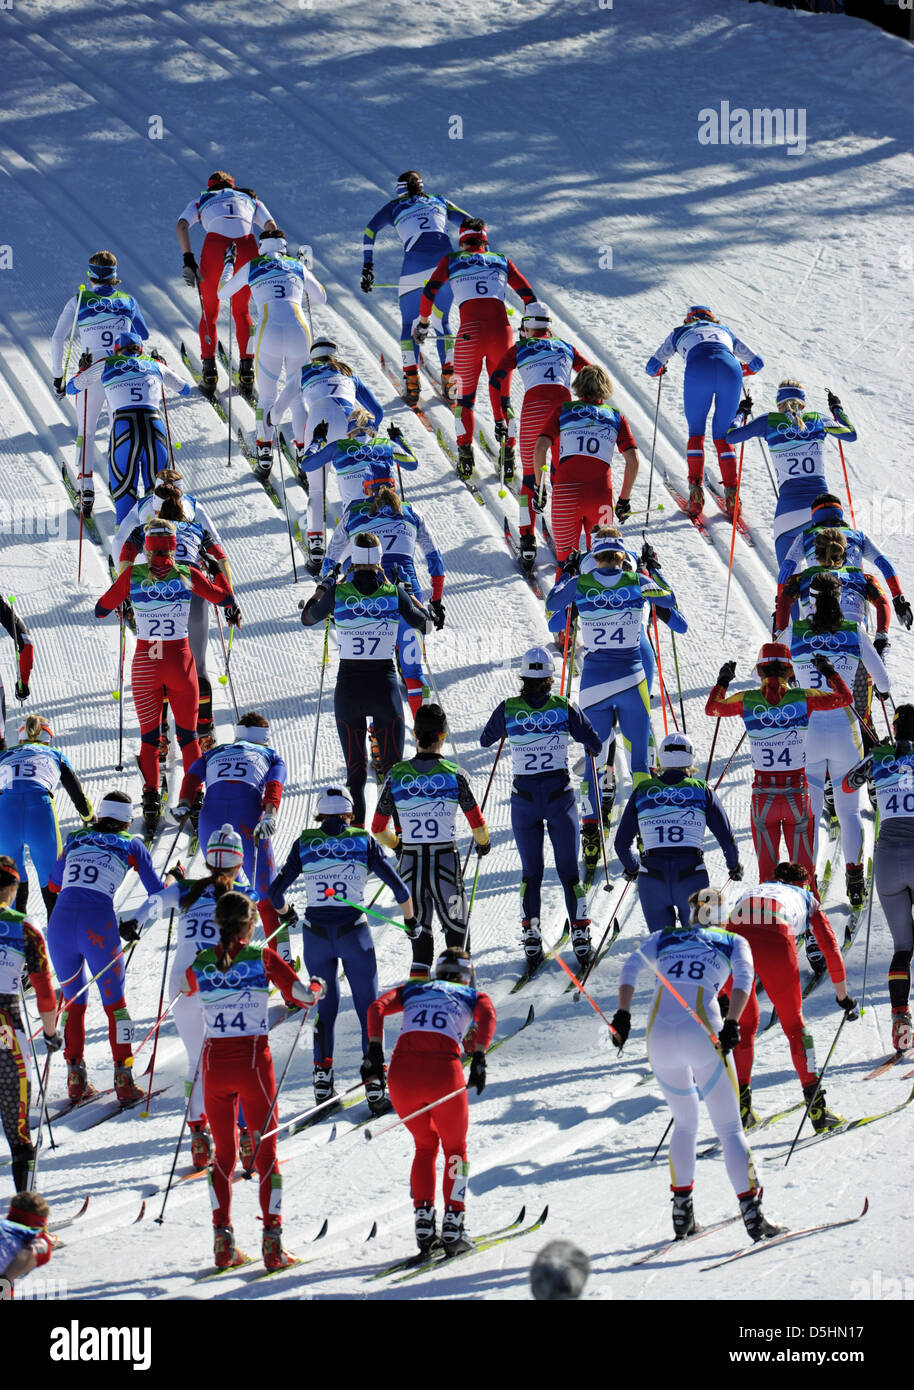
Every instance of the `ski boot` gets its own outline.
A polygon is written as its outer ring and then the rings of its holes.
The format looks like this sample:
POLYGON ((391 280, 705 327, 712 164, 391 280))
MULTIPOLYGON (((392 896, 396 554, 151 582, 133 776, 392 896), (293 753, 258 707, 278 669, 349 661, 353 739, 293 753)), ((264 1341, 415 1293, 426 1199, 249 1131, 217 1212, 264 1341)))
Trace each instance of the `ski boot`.
POLYGON ((698 517, 703 513, 705 498, 703 488, 700 483, 694 483, 690 485, 688 508, 688 514, 694 518, 698 517))
POLYGON ((823 808, 826 818, 830 822, 836 819, 836 812, 834 794, 834 789, 829 775, 826 779, 824 789, 823 808))
POLYGON ((242 356, 240 360, 238 376, 239 389, 241 393, 250 403, 254 403, 255 397, 254 372, 254 356, 242 356))
POLYGON ((724 487, 724 497, 726 516, 732 520, 736 509, 737 501, 737 491, 736 487, 724 487))
POLYGON ((804 937, 804 942, 807 961, 814 975, 821 975, 826 968, 826 961, 811 929, 807 928, 804 937))
POLYGON ((862 906, 866 898, 867 893, 862 862, 858 864, 846 864, 846 885, 848 900, 852 908, 856 909, 862 906))
POLYGON ((296 1263, 296 1259, 283 1249, 281 1225, 277 1225, 264 1229, 262 1239, 262 1257, 265 1268, 269 1271, 273 1271, 285 1268, 296 1263))
POLYGON ((405 367, 403 374, 403 395, 406 402, 409 406, 414 407, 418 405, 420 397, 420 385, 418 367, 405 367))
POLYGON ((893 1010, 892 1017, 892 1045, 898 1053, 910 1050, 914 1044, 912 1040, 912 1017, 910 1011, 905 1008, 897 1012, 893 1010))
POLYGON ((592 882, 600 857, 602 835, 600 828, 596 822, 583 822, 581 830, 582 854, 585 868, 585 882, 592 882))
POLYGON ((114 1087, 117 1100, 122 1106, 134 1104, 143 1098, 143 1092, 137 1088, 133 1080, 133 1058, 129 1057, 122 1062, 115 1064, 114 1075, 114 1087))
POLYGON ((472 443, 458 445, 458 457, 456 467, 458 477, 465 481, 470 479, 473 475, 475 467, 475 457, 472 443))
POLYGON ((522 942, 524 949, 527 973, 531 974, 543 963, 544 957, 539 918, 534 917, 522 921, 522 942))
POLYGON ((739 1085, 739 1094, 740 1116, 743 1129, 748 1130, 758 1123, 758 1117, 752 1106, 751 1085, 747 1083, 739 1085))
POLYGON ((441 1247, 441 1242, 437 1232, 436 1213, 434 1204, 423 1204, 415 1207, 414 1214, 416 1243, 421 1254, 426 1255, 441 1247))
POLYGON ((537 544, 535 536, 532 532, 521 533, 519 540, 519 559, 522 566, 527 570, 532 570, 535 563, 537 551, 537 544))
POLYGON ((313 1086, 315 1102, 318 1106, 338 1097, 334 1087, 333 1058, 324 1058, 321 1063, 315 1063, 313 1069, 313 1086))
POLYGON ((81 479, 79 487, 79 510, 81 517, 85 520, 91 518, 93 512, 95 496, 93 483, 81 479))
POLYGON ((454 369, 452 363, 444 363, 441 367, 440 377, 441 383, 442 393, 448 401, 452 401, 456 398, 457 390, 454 374, 454 369))
POLYGON ((205 1120, 201 1120, 190 1122, 191 1140, 191 1160, 193 1168, 197 1171, 201 1171, 209 1167, 213 1159, 213 1145, 212 1136, 205 1120))
POLYGON ((571 932, 572 945, 575 956, 580 966, 586 968, 593 956, 593 948, 590 933, 590 919, 585 918, 575 920, 572 925, 571 932))
POLYGON ((757 1242, 778 1235, 782 1228, 774 1225, 767 1220, 761 1208, 763 1189, 759 1188, 739 1196, 740 1212, 748 1234, 752 1240, 757 1242))
POLYGON ((201 359, 202 378, 200 384, 200 389, 202 393, 212 400, 215 396, 217 388, 218 376, 216 362, 214 356, 201 359))
POLYGON ((93 1088, 88 1084, 86 1064, 82 1058, 68 1060, 68 1072, 67 1076, 68 1098, 72 1103, 88 1097, 93 1093, 93 1088))
POLYGON ((824 1090, 816 1082, 802 1088, 805 1101, 809 1104, 809 1118, 816 1133, 822 1133, 839 1127, 845 1123, 844 1118, 828 1109, 824 1090))
POLYGON ((511 443, 506 443, 504 449, 502 460, 502 475, 505 483, 510 483, 514 480, 516 471, 516 458, 515 445, 511 443))
POLYGON ((616 794, 616 782, 614 768, 607 766, 603 771, 601 781, 601 816, 604 827, 609 828, 616 794))
POLYGON ((464 1229, 465 1214, 463 1210, 458 1211, 448 1206, 445 1211, 442 1226, 441 1238, 446 1257, 450 1257, 473 1249, 473 1243, 466 1235, 464 1229))
POLYGON ((208 751, 215 745, 215 727, 213 721, 206 721, 197 725, 197 733, 198 741, 200 745, 201 753, 208 751))
POLYGON ((308 532, 306 539, 309 559, 306 563, 306 568, 313 577, 319 576, 326 553, 324 532, 308 532))
POLYGON ((158 827, 161 814, 161 794, 159 788, 147 788, 142 791, 142 810, 144 839, 151 840, 154 836, 158 827))
POLYGON ((272 441, 257 439, 256 444, 257 461, 254 468, 255 474, 260 481, 265 482, 270 476, 273 459, 272 441))
POLYGON ((374 1077, 365 1083, 365 1097, 372 1116, 378 1117, 391 1112, 393 1107, 387 1094, 385 1079, 381 1077, 374 1077))
POLYGON ((167 765, 170 751, 170 742, 167 727, 163 727, 160 733, 159 744, 159 757, 160 769, 167 765))
POLYGON ((214 1263, 217 1269, 229 1269, 248 1263, 249 1257, 236 1248, 232 1226, 214 1226, 213 1230, 214 1238, 214 1263))
POLYGON ((238 1133, 238 1146, 240 1159, 244 1171, 250 1172, 252 1168, 254 1159, 254 1143, 250 1131, 245 1127, 240 1126, 238 1133))
POLYGON ((697 1232, 697 1227, 694 1217, 692 1188, 684 1189, 673 1189, 672 1202, 673 1209, 672 1216, 675 1240, 681 1240, 697 1232))

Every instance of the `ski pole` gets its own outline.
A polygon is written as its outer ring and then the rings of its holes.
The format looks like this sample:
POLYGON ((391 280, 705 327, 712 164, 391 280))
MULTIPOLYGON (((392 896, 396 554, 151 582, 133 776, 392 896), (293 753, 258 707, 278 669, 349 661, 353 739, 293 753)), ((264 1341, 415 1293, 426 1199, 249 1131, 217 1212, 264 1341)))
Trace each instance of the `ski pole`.
POLYGON ((506 490, 504 484, 504 463, 507 440, 507 434, 500 442, 498 460, 498 491, 497 495, 501 499, 506 496, 506 490))
POLYGON ((123 604, 119 608, 119 624, 120 628, 119 651, 119 680, 116 698, 118 702, 118 756, 115 769, 119 772, 123 770, 123 728, 124 724, 123 707, 123 683, 126 637, 126 628, 123 604))
POLYGON ((88 388, 83 389, 83 427, 80 442, 79 504, 80 502, 78 560, 78 571, 77 582, 81 583, 81 572, 84 520, 84 484, 86 449, 88 388))
MULTIPOLYGON (((601 806, 601 800, 595 757, 594 755, 589 755, 591 770, 594 786, 595 809, 601 806)), ((611 885, 608 870, 608 863, 606 851, 606 835, 601 833, 600 837, 605 880, 604 891, 611 892, 611 885)), ((602 833, 603 826, 601 822, 600 827, 602 833)))
POLYGON ((163 1224, 165 1209, 170 1192, 175 1172, 184 1132, 187 1125, 190 1106, 201 1068, 205 1042, 198 1057, 193 1079, 189 1090, 172 1164, 159 1215, 155 1219, 156 1224, 163 1224))
MULTIPOLYGON (((484 812, 488 797, 492 786, 495 773, 503 748, 506 739, 506 735, 502 735, 498 747, 490 772, 484 795, 480 807, 480 814, 484 812)), ((470 856, 473 848, 471 843, 462 867, 462 876, 465 875, 470 856)))
POLYGON ((591 959, 581 977, 582 983, 586 983, 614 923, 627 894, 635 880, 627 880, 617 903, 610 914, 605 931, 591 959))
MULTIPOLYGON (((233 384, 232 350, 233 338, 233 313, 231 301, 228 303, 228 361, 227 365, 229 386, 228 391, 227 426, 227 468, 231 468, 232 458, 232 418, 233 384)), ((225 249, 224 265, 234 266, 236 248, 234 242, 230 242, 225 249)), ((218 313, 218 298, 217 300, 217 315, 218 313)))
POLYGON ((847 1012, 845 1011, 839 1024, 833 1041, 825 1062, 818 1076, 815 1090, 807 1103, 799 1125, 785 1160, 785 1168, 789 1162, 806 1120, 821 1088, 821 1084, 827 1070, 842 1030, 848 1018, 847 1012))
POLYGON ((333 905, 340 905, 349 907, 359 912, 365 912, 377 919, 404 931, 408 929, 401 923, 384 914, 365 906, 351 901, 328 887, 325 893, 325 897, 333 899, 333 905))
MULTIPOLYGON (((198 274, 195 278, 201 314, 201 326, 204 331, 204 340, 206 344, 212 345, 212 338, 206 330, 207 324, 202 292, 201 282, 198 274)), ((229 311, 231 315, 231 309, 229 306, 229 311)))
POLYGON ((618 1036, 609 1021, 592 996, 586 989, 581 981, 574 974, 558 952, 554 958, 574 983, 593 1008, 606 1024, 613 1038, 618 1036))
POLYGON ((82 282, 79 287, 74 315, 68 340, 67 349, 63 363, 61 376, 64 386, 66 385, 68 366, 71 354, 72 345, 78 320, 79 312, 83 295, 86 289, 86 285, 82 282))
MULTIPOLYGON (((312 261, 310 252, 311 248, 303 246, 298 248, 298 258, 310 272, 312 268, 312 261)), ((308 318, 309 338, 309 349, 310 344, 313 339, 313 328, 312 313, 309 294, 306 289, 305 294, 306 309, 308 318)))
MULTIPOLYGON (((174 917, 174 907, 170 912, 166 941, 165 952, 158 1007, 158 1014, 161 1019, 164 996, 174 917)), ((157 1025, 155 1030, 146 1103, 146 1110, 140 1113, 140 1118, 148 1118, 156 1060, 160 1029, 157 1025)))
POLYGON ((687 733, 686 718, 684 708, 682 687, 675 632, 670 628, 674 666, 676 676, 678 692, 678 698, 682 723, 682 729, 683 733, 687 733))
MULTIPOLYGON (((310 824, 310 817, 314 786, 314 782, 319 731, 325 674, 329 660, 329 637, 330 617, 328 613, 325 624, 325 633, 319 685, 314 735, 309 780, 309 789, 305 820, 305 825, 310 824)), ((304 607, 304 603, 300 602, 300 608, 304 607)))
POLYGON ((649 525, 651 510, 652 489, 654 472, 654 464, 662 384, 664 372, 658 377, 658 386, 652 444, 649 468, 649 487, 648 492, 645 525, 649 525))
POLYGON ((261 1139, 268 1139, 284 1130, 289 1129, 311 1118, 331 1106, 335 1106, 344 1098, 363 1088, 366 1083, 359 1081, 345 1090, 297 1115, 286 1121, 281 1122, 263 1134, 261 1139))
POLYGON ((769 454, 761 437, 757 438, 764 458, 769 476, 776 499, 779 495, 779 491, 775 475, 771 465, 769 454))
POLYGON ((890 743, 894 737, 890 719, 889 718, 886 707, 885 700, 880 697, 880 702, 885 720, 890 743))
POLYGON ((225 676, 234 709, 236 724, 238 721, 239 715, 237 702, 230 670, 229 655, 225 641, 220 610, 217 605, 216 610, 217 622, 224 658, 225 676))
POLYGON ((653 1163, 656 1159, 663 1145, 667 1138, 674 1123, 674 1117, 671 1117, 658 1144, 655 1149, 649 1162, 653 1163))
MULTIPOLYGON (((268 1126, 273 1118, 281 1091, 293 1057, 297 1049, 304 1025, 309 1015, 310 1010, 313 1005, 302 1005, 302 1016, 297 1030, 295 1043, 291 1047, 264 1124, 268 1126)), ((258 1153, 265 1136, 265 1130, 258 1134, 251 1160, 250 1167, 245 1169, 243 1175, 246 1180, 251 1180, 254 1175, 254 1170, 258 1153)), ((309 983, 312 989, 324 990, 323 982, 313 979, 309 983)), ((312 1003, 318 1003, 319 994, 312 1003)))
POLYGON ((170 428, 170 424, 168 414, 164 380, 161 381, 161 392, 163 415, 166 431, 166 435, 169 459, 171 468, 175 468, 174 450, 170 428))
POLYGON ((850 514, 853 528, 856 528, 856 524, 850 488, 848 475, 842 441, 839 438, 837 441, 841 460, 850 514))
POLYGON ((859 1012, 863 1017, 867 980, 872 916, 873 900, 875 893, 874 885, 870 884, 870 889, 868 910, 863 973, 859 1012))
POLYGON ((745 729, 738 742, 726 763, 724 768, 714 785, 713 791, 716 791, 723 779, 732 762, 743 743, 747 735, 745 729))
POLYGON ((467 1087, 463 1085, 458 1088, 413 1112, 396 1120, 376 1131, 367 1128, 363 1131, 365 1140, 371 1140, 384 1134, 408 1122, 446 1102, 466 1092, 467 1087))
POLYGON ((707 782, 709 778, 717 739, 722 717, 718 716, 716 722, 704 780, 707 782))
POLYGON ((562 692, 567 698, 571 697, 572 684, 574 673, 574 655, 577 637, 578 619, 578 615, 575 609, 570 636, 570 643, 569 647, 571 660, 568 663, 568 675, 567 688, 563 688, 562 692))
POLYGON ((287 528, 293 573, 293 583, 298 583, 297 565, 294 551, 293 536, 289 511, 285 478, 285 474, 282 464, 282 458, 278 435, 278 428, 274 423, 273 430, 273 447, 276 457, 282 485, 283 505, 287 528))
POLYGON ((735 547, 739 510, 739 501, 745 442, 743 441, 740 448, 739 464, 731 532, 731 537, 725 605, 722 633, 722 641, 725 637, 726 631, 735 547))
POLYGON ((481 867, 481 857, 477 856, 477 861, 467 912, 466 928, 464 942, 464 949, 470 954, 470 920, 474 904, 481 867))
MULTIPOLYGON (((655 641, 655 655, 657 663, 658 676, 660 687, 662 716, 663 714, 664 734, 666 735, 669 730, 666 707, 667 699, 662 669, 662 661, 660 651, 658 621, 655 608, 652 607, 655 641)), ((673 719, 675 726, 675 713, 673 719)))
POLYGON ((563 658, 560 685, 560 691, 564 694, 566 668, 568 661, 573 604, 569 604, 567 610, 563 644, 563 658))
MULTIPOLYGON (((52 1150, 57 1147, 54 1138, 49 1115, 47 1111, 47 1104, 46 1083, 51 1053, 47 1053, 44 1075, 42 1075, 38 1063, 36 1048, 33 1036, 29 1034, 29 1041, 33 1064, 41 1101, 37 1131, 37 1147, 41 1147, 41 1137, 43 1125, 46 1121, 52 1150)), ((19 989, 27 1035, 29 1032, 30 1021, 24 991, 20 980, 19 989)), ((42 1033, 45 1027, 41 1022, 42 1033)))

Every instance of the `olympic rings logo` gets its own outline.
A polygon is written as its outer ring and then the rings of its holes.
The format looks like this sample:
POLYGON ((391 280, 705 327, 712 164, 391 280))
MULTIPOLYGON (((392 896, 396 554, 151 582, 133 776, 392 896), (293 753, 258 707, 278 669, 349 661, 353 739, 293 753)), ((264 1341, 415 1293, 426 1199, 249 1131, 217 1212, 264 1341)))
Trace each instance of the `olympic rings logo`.
POLYGON ((846 646, 845 634, 837 633, 824 633, 820 634, 808 634, 809 646, 816 652, 825 648, 831 651, 843 650, 846 646))
POLYGON ((306 846, 307 852, 317 858, 322 859, 336 858, 344 860, 350 858, 348 851, 350 843, 339 839, 329 839, 325 841, 316 841, 306 846))
POLYGON ((201 979, 211 986, 222 986, 232 989, 242 988, 250 985, 250 976, 248 970, 243 967, 237 968, 231 967, 227 972, 223 973, 214 965, 206 965, 201 972, 201 979))
POLYGON ((514 722, 523 732, 545 733, 553 730, 565 719, 564 711, 558 710, 532 711, 514 716, 514 722))
POLYGON ((665 790, 653 789, 647 793, 644 799, 648 806, 661 806, 665 804, 683 805, 694 799, 692 789, 669 786, 665 790))
POLYGON ((157 579, 144 580, 141 586, 144 592, 144 598, 156 598, 165 601, 174 601, 179 600, 187 594, 188 585, 182 576, 163 580, 157 579))
POLYGON ((405 775, 397 781, 397 789, 408 793, 413 792, 428 795, 436 795, 453 785, 452 779, 443 774, 429 774, 427 775, 405 775))
POLYGON ((757 714, 757 721, 765 727, 786 727, 791 724, 801 725, 803 721, 795 707, 778 707, 770 708, 757 714))
POLYGON ((355 617, 381 618, 392 615, 392 607, 386 598, 367 599, 363 598, 356 599, 347 597, 343 605, 347 613, 355 617))

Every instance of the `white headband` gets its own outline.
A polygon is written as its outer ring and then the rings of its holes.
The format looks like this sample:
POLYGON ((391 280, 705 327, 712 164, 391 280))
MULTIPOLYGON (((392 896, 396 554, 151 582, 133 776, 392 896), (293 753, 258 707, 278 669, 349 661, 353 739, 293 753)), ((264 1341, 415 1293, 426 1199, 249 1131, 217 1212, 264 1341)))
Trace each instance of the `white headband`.
POLYGON ((382 557, 381 547, 376 544, 363 547, 352 546, 350 551, 352 558, 353 564, 380 566, 382 557))
POLYGON ((240 741, 264 745, 269 743, 269 729, 257 726, 249 727, 235 724, 235 741, 240 741))
POLYGON ((96 815, 98 819, 110 818, 118 821, 126 825, 130 824, 133 818, 133 804, 110 798, 105 796, 100 802, 97 808, 96 815))

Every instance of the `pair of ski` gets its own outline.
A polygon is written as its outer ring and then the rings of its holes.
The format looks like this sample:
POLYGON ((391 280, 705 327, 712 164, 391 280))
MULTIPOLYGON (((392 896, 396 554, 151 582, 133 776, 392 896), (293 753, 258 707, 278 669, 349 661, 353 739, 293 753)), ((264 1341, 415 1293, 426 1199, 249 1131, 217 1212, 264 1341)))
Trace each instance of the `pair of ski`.
MULTIPOLYGON (((868 1198, 864 1198, 863 1209, 857 1215, 819 1223, 808 1227, 795 1230, 782 1230, 778 1235, 756 1242, 710 1264, 700 1267, 701 1272, 713 1270, 751 1255, 760 1253, 773 1247, 814 1234, 855 1224, 867 1214, 869 1207, 868 1198)), ((636 1267, 661 1258, 671 1250, 684 1248, 739 1221, 741 1217, 736 1215, 697 1230, 691 1235, 678 1240, 674 1239, 631 1262, 630 1267, 636 1267)))
POLYGON ((914 1086, 906 1099, 880 1112, 850 1120, 843 1120, 838 1126, 816 1133, 798 1141, 795 1147, 795 1151, 811 1147, 832 1137, 852 1131, 882 1120, 900 1112, 908 1107, 914 1100, 914 1086))
MULTIPOLYGON (((98 1101, 108 1099, 110 1103, 105 1113, 84 1127, 84 1131, 93 1128, 120 1114, 133 1109, 147 1098, 144 1093, 136 1101, 124 1103, 114 1102, 115 1088, 111 1087, 96 1091, 76 1101, 70 1101, 50 1115, 51 1120, 55 1123, 65 1118, 72 1113, 98 1101)), ((160 1095, 168 1088, 164 1087, 152 1092, 150 1098, 160 1095)))
POLYGON ((475 1239, 471 1248, 449 1257, 442 1246, 433 1247, 430 1251, 420 1253, 396 1262, 369 1276, 367 1283, 397 1275, 392 1283, 399 1284, 421 1276, 445 1265, 450 1266, 458 1261, 494 1248, 514 1239, 529 1235, 541 1228, 547 1219, 549 1210, 548 1205, 536 1220, 524 1227, 526 1208, 522 1206, 517 1217, 510 1223, 475 1239))
MULTIPOLYGON (((799 1102, 782 1111, 760 1118, 756 1122, 744 1127, 744 1131, 747 1136, 752 1136, 778 1122, 805 1109, 805 1102, 799 1102)), ((718 1138, 697 1153, 697 1158, 704 1158, 717 1154, 722 1148, 721 1140, 718 1138)))
POLYGON ((535 962, 532 968, 528 967, 510 990, 511 994, 517 993, 537 975, 542 971, 543 967, 557 955, 564 947, 570 936, 569 926, 566 919, 561 935, 554 945, 542 954, 539 960, 535 962))
MULTIPOLYGON (((260 1269, 247 1273, 242 1273, 251 1265, 259 1262, 260 1257, 244 1255, 239 1251, 239 1259, 237 1263, 227 1267, 208 1271, 194 1277, 194 1282, 206 1282, 230 1275, 240 1275, 246 1283, 256 1282, 290 1270, 311 1261, 304 1257, 298 1257, 285 1252, 288 1257, 288 1262, 276 1269, 260 1269)), ((320 1240, 326 1235, 329 1222, 325 1219, 317 1235, 312 1238, 312 1243, 320 1240)))
MULTIPOLYGON (((707 544, 714 546, 707 523, 702 513, 693 513, 690 509, 689 502, 676 488, 665 471, 660 469, 660 475, 670 495, 692 523, 707 544)), ((728 510, 724 496, 716 482, 706 478, 702 484, 706 491, 710 495, 720 511, 732 526, 732 515, 728 510)), ((743 518, 743 508, 740 502, 736 530, 754 548, 754 541, 750 530, 743 518)))

